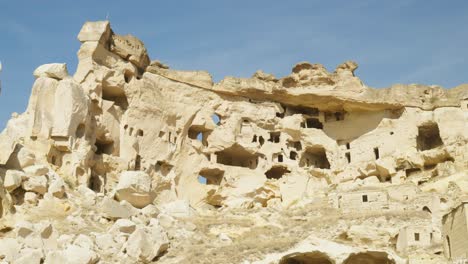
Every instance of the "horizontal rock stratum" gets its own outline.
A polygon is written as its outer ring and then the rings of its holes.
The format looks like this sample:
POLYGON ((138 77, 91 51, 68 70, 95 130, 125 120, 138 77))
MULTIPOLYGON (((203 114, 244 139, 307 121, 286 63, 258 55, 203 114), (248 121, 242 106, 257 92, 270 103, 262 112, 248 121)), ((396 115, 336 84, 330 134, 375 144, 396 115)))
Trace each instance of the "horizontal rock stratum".
POLYGON ((55 63, 40 66, 33 72, 36 78, 26 112, 14 115, 0 135, 0 233, 0 258, 3 263, 186 263, 294 264, 299 263, 354 264, 454 263, 468 259, 468 84, 448 89, 437 86, 397 85, 383 89, 368 88, 354 73, 358 65, 348 60, 329 73, 322 65, 300 62, 294 66, 290 75, 280 78, 259 70, 250 78, 228 77, 215 84, 208 72, 175 70, 157 60, 151 60, 143 43, 135 36, 115 34, 108 21, 86 22, 77 36, 81 44, 77 71, 70 77, 65 64, 55 63))

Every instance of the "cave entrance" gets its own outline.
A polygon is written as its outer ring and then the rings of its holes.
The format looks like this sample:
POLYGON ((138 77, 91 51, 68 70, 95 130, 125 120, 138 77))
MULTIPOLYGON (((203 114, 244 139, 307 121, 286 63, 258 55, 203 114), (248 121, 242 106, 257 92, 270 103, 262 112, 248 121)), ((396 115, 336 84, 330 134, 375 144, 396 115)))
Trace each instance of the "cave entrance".
POLYGON ((364 252, 355 254, 355 253, 351 254, 343 263, 344 264, 364 264, 362 263, 369 264, 395 264, 395 261, 389 258, 388 254, 386 252, 368 251, 369 252, 364 252))
POLYGON ((224 175, 224 171, 217 169, 202 169, 199 173, 199 182, 208 185, 220 185, 223 179, 224 175))
POLYGON ((306 150, 303 154, 299 163, 300 167, 313 167, 323 169, 330 169, 330 164, 327 158, 326 153, 324 148, 311 148, 306 150))
POLYGON ((417 146, 418 151, 423 151, 433 149, 443 145, 442 139, 441 139, 438 125, 434 122, 429 122, 431 123, 424 124, 418 127, 417 146))
POLYGON ((278 179, 282 178, 284 174, 289 173, 291 172, 286 168, 288 167, 280 166, 276 166, 274 167, 273 167, 266 172, 265 173, 267 179, 278 179))
POLYGON ((216 152, 217 158, 217 163, 226 165, 231 166, 245 167, 246 168, 255 169, 258 164, 258 155, 250 153, 241 146, 236 144, 228 148, 218 152, 216 152))
POLYGON ((191 126, 189 129, 188 133, 188 137, 191 139, 200 141, 204 146, 208 146, 208 143, 207 138, 209 134, 209 131, 201 127, 195 126, 191 126))
POLYGON ((323 124, 320 122, 318 118, 306 118, 305 124, 306 128, 310 128, 323 129, 323 124))
POLYGON ((332 259, 326 254, 322 252, 318 251, 313 251, 315 252, 301 253, 295 253, 289 254, 285 256, 280 260, 279 264, 335 264, 335 261, 332 259))
POLYGON ((114 142, 109 142, 101 141, 97 139, 95 144, 96 150, 96 152, 95 153, 99 155, 103 154, 107 154, 110 155, 113 153, 114 149, 114 142))

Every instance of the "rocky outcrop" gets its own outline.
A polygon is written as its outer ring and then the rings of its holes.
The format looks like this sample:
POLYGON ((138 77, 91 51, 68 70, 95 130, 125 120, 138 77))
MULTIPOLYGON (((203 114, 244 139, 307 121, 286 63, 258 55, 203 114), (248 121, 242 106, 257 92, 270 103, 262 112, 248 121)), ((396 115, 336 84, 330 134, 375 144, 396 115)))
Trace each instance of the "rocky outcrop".
POLYGON ((28 107, 23 114, 14 114, 0 137, 0 226, 0 255, 4 261, 22 263, 307 263, 446 263, 455 257, 449 247, 461 245, 455 236, 448 244, 446 238, 455 232, 441 221, 460 214, 449 214, 468 195, 466 176, 468 165, 468 85, 462 85, 448 90, 438 86, 398 85, 382 89, 370 88, 354 74, 358 64, 349 60, 330 72, 321 64, 301 62, 293 66, 291 75, 279 78, 259 70, 250 78, 227 77, 216 84, 206 71, 175 70, 157 60, 151 61, 144 44, 134 36, 115 34, 108 21, 86 22, 77 36, 80 43, 77 71, 70 77, 65 64, 46 64, 37 68, 28 107))

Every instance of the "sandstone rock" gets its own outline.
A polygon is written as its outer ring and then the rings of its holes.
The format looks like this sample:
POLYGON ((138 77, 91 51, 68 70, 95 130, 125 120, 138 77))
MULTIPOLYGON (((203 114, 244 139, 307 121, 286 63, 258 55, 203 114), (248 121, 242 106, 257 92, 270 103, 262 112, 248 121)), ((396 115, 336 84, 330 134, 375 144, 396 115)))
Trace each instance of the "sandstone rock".
POLYGON ((126 251, 128 255, 134 258, 139 261, 147 262, 152 260, 166 250, 167 250, 169 243, 167 236, 161 227, 149 227, 139 228, 134 231, 130 236, 125 246, 126 251))
POLYGON ((136 227, 135 223, 127 219, 118 219, 113 226, 112 226, 110 231, 113 232, 119 232, 131 234, 132 233, 135 231, 136 227))
POLYGON ((53 78, 59 80, 65 79, 68 75, 67 67, 65 63, 54 63, 52 64, 45 64, 38 67, 33 73, 36 78, 42 77, 46 77, 53 78))
POLYGON ((15 190, 16 188, 20 187, 22 182, 23 178, 25 178, 25 174, 24 173, 20 171, 8 170, 6 173, 4 181, 4 186, 7 191, 11 192, 15 190))
POLYGON ((57 178, 51 182, 49 188, 48 187, 48 192, 52 194, 55 197, 59 198, 63 198, 65 194, 65 183, 61 178, 57 178))
POLYGON ((22 222, 18 222, 15 227, 16 231, 17 237, 25 238, 34 232, 34 226, 32 223, 25 221, 20 221, 22 222))
POLYGON ((45 194, 47 191, 48 185, 48 181, 46 177, 44 176, 33 176, 31 177, 30 177, 22 183, 22 188, 27 191, 31 191, 40 194, 45 194))
POLYGON ((42 165, 35 165, 31 166, 24 168, 24 172, 25 172, 27 176, 31 177, 36 176, 42 176, 46 175, 49 171, 49 170, 46 166, 42 165))
POLYGON ((108 197, 105 197, 102 202, 100 206, 102 212, 104 216, 112 219, 127 218, 128 218, 136 213, 135 208, 134 208, 128 203, 124 201, 120 202, 120 203, 108 197))
POLYGON ((102 44, 105 44, 108 40, 111 34, 110 24, 109 21, 97 21, 95 22, 86 22, 81 29, 81 30, 78 35, 78 39, 80 42, 93 41, 98 42, 102 44))
POLYGON ((467 194, 468 144, 467 124, 468 84, 448 89, 434 85, 402 84, 380 89, 370 88, 356 76, 357 63, 347 60, 330 73, 322 64, 301 62, 294 66, 290 74, 279 78, 258 70, 251 78, 227 77, 214 84, 209 72, 172 69, 158 61, 149 61, 148 53, 142 42, 135 37, 115 34, 108 21, 86 22, 78 36, 81 43, 76 71, 70 79, 63 63, 39 66, 26 111, 22 114, 14 113, 0 137, 0 231, 0 262, 11 263, 144 263, 156 260, 162 263, 368 263, 444 263, 464 256, 465 231, 454 228, 457 223, 465 223, 465 198, 467 194))
POLYGON ((44 258, 44 255, 41 249, 34 249, 26 248, 21 250, 19 254, 20 256, 19 258, 15 260, 15 263, 22 264, 40 264, 44 258))
POLYGON ((25 192, 24 197, 24 201, 31 204, 37 204, 38 200, 37 194, 33 192, 25 192))
POLYGON ((148 205, 152 202, 154 198, 154 194, 152 191, 152 185, 150 176, 147 173, 139 171, 127 171, 121 173, 119 179, 118 185, 116 187, 116 198, 121 201, 124 200, 128 202, 134 206, 138 208, 142 208, 148 205))
POLYGON ((16 260, 19 256, 19 251, 20 253, 21 246, 16 239, 10 238, 4 238, 0 240, 0 256, 2 256, 2 259, 11 263, 12 262, 16 260))

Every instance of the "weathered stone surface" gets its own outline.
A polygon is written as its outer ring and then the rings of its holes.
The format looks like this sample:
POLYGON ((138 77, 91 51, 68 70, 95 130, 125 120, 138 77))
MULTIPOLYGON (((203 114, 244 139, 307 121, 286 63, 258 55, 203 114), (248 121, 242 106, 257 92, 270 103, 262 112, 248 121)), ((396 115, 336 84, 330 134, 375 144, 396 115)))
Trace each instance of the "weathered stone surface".
POLYGON ((24 172, 12 170, 8 170, 5 175, 4 182, 4 186, 7 191, 11 192, 20 186, 21 186, 22 181, 25 176, 24 172))
POLYGON ((146 206, 152 202, 154 198, 154 193, 152 192, 152 188, 151 177, 147 173, 139 171, 125 171, 127 172, 122 172, 119 178, 119 181, 116 187, 116 198, 120 201, 124 200, 128 202, 134 206, 138 208, 142 208, 146 206))
POLYGON ((67 67, 65 63, 53 63, 51 64, 45 64, 40 66, 34 71, 33 75, 37 78, 44 77, 53 78, 59 80, 65 79, 65 78, 69 76, 68 73, 67 67))
POLYGON ((332 72, 318 63, 298 62, 288 76, 276 77, 259 70, 250 78, 227 77, 215 85, 209 72, 175 70, 156 60, 150 62, 147 50, 138 38, 115 34, 107 20, 85 23, 77 38, 81 41, 76 72, 69 78, 64 64, 41 65, 34 73, 36 77, 27 109, 23 114, 14 114, 0 137, 0 262, 21 263, 240 263, 248 264, 291 263, 445 263, 466 256, 466 197, 468 193, 468 85, 464 84, 451 89, 417 84, 399 84, 382 90, 369 87, 354 74, 358 66, 353 60, 342 63, 332 72))

